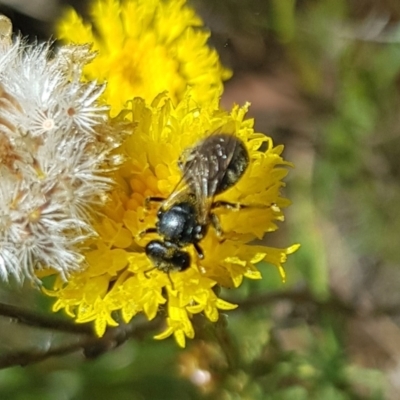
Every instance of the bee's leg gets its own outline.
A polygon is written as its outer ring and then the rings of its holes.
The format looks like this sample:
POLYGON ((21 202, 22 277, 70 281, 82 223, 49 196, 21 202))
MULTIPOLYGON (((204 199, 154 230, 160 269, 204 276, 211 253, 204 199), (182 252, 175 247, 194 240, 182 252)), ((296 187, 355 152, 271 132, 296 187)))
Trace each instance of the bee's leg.
POLYGON ((165 199, 166 198, 155 196, 150 196, 145 199, 145 208, 148 209, 150 208, 150 204, 153 203, 160 203, 164 201, 165 199))
POLYGON ((220 240, 223 240, 223 232, 219 219, 217 215, 213 213, 210 213, 211 224, 212 224, 215 230, 217 235, 220 240))
POLYGON ((170 272, 167 272, 167 275, 171 285, 172 289, 173 290, 175 291, 174 283, 170 275, 170 272))
POLYGON ((147 234, 153 233, 157 233, 157 228, 153 227, 149 228, 148 228, 140 232, 139 231, 138 237, 141 238, 145 236, 147 234))
POLYGON ((257 204, 247 205, 239 203, 234 203, 223 201, 216 201, 211 204, 211 209, 220 208, 226 208, 230 210, 237 211, 243 209, 250 209, 248 208, 255 209, 260 209, 271 208, 277 205, 275 203, 267 204, 257 204))
POLYGON ((157 269, 157 267, 153 267, 149 269, 145 271, 144 270, 144 274, 147 279, 150 279, 150 276, 149 278, 148 273, 156 269, 157 269))
POLYGON ((193 243, 193 245, 197 253, 199 259, 204 259, 204 253, 202 249, 199 245, 198 243, 193 243))
POLYGON ((248 208, 249 206, 238 203, 232 203, 224 201, 218 201, 213 203, 212 202, 211 208, 213 209, 223 207, 232 210, 239 210, 244 208, 248 208))
MULTIPOLYGON (((166 273, 171 285, 172 289, 172 290, 176 290, 174 288, 174 284, 169 271, 166 272, 166 273)), ((151 278, 148 275, 148 273, 159 268, 155 267, 152 267, 154 268, 151 268, 145 271, 144 274, 148 280, 149 279, 151 278)))
MULTIPOLYGON (((238 211, 238 210, 250 207, 250 206, 245 205, 238 203, 233 203, 225 201, 217 201, 213 203, 212 202, 211 208, 212 210, 218 208, 226 208, 230 210, 238 211)), ((210 213, 210 219, 213 226, 220 241, 221 242, 222 242, 226 239, 223 238, 223 231, 221 227, 219 219, 217 215, 213 213, 210 213)))

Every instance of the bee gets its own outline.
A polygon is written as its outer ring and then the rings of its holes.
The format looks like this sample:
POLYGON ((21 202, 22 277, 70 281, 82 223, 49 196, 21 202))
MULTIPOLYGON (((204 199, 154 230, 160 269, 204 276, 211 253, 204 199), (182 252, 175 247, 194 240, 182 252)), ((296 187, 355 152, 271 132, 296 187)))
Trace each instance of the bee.
POLYGON ((223 207, 238 209, 245 206, 221 201, 214 202, 214 197, 236 184, 243 175, 249 165, 249 156, 244 143, 237 137, 231 134, 223 133, 215 133, 196 144, 183 152, 178 161, 178 165, 182 174, 181 180, 167 199, 159 197, 150 197, 145 201, 148 207, 151 201, 161 203, 157 213, 156 227, 147 229, 141 234, 157 233, 163 240, 152 240, 145 246, 145 252, 156 268, 164 272, 183 271, 189 268, 191 263, 190 254, 183 249, 192 244, 201 260, 205 256, 199 243, 205 236, 211 223, 213 225, 218 235, 223 235, 217 216, 212 212, 214 208, 223 207))

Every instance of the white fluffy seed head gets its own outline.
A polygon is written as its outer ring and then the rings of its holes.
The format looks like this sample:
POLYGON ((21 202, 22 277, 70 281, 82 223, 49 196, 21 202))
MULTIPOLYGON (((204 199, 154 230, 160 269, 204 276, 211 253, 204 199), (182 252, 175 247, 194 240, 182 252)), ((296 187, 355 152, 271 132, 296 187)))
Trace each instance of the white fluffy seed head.
POLYGON ((119 144, 108 120, 107 108, 98 100, 105 87, 94 82, 81 82, 82 67, 94 58, 89 46, 65 46, 54 52, 50 43, 29 45, 19 37, 13 43, 2 16, 0 23, 0 277, 6 280, 12 275, 21 283, 26 277, 36 281, 36 272, 40 269, 51 267, 65 277, 71 272, 82 267, 82 258, 78 246, 94 233, 91 224, 91 219, 96 207, 104 200, 112 182, 107 176, 106 168, 110 151, 119 144))

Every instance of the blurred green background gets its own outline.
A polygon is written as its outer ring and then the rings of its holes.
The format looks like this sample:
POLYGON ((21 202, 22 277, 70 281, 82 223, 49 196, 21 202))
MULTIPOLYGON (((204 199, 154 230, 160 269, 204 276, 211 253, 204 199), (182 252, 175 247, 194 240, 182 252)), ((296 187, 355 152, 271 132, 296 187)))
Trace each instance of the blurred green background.
MULTIPOLYGON (((257 131, 264 132, 285 145, 285 158, 296 164, 286 181, 285 195, 293 202, 279 231, 266 237, 268 245, 283 247, 293 243, 302 243, 301 249, 290 257, 286 266, 288 281, 283 285, 274 267, 262 266, 264 280, 247 282, 239 290, 224 292, 224 297, 241 304, 238 310, 225 315, 212 327, 200 318, 196 320, 197 336, 181 351, 172 340, 154 341, 151 336, 157 331, 150 329, 109 352, 107 346, 88 358, 78 351, 68 355, 58 355, 26 367, 0 369, 0 398, 16 400, 121 399, 146 400, 193 399, 303 400, 400 399, 400 122, 400 2, 396 0, 222 0, 192 0, 192 4, 212 31, 211 44, 219 50, 222 61, 234 70, 234 77, 227 83, 222 103, 229 109, 233 103, 251 102, 250 115, 255 118, 257 131)), ((45 356, 58 347, 79 346, 81 337, 26 326, 2 317, 0 321, 0 362, 27 353, 45 356)), ((13 20, 15 30, 40 39, 51 37, 53 23, 65 2, 34 0, 29 7, 26 1, 2 1, 0 11, 13 20)), ((16 289, 2 285, 0 302, 45 311, 50 307, 33 288, 16 289)), ((76 1, 74 5, 84 12, 86 2, 76 1)))

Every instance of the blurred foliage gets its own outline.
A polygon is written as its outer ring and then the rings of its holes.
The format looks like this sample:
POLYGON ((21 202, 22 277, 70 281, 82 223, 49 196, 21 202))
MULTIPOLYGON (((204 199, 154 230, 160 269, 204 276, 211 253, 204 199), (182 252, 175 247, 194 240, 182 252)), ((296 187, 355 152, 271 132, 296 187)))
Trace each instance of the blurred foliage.
MULTIPOLYGON (((200 318, 196 318, 197 337, 182 351, 171 340, 156 342, 149 337, 144 340, 132 340, 94 360, 83 361, 81 354, 55 358, 25 368, 17 367, 0 371, 0 395, 2 399, 135 399, 303 400, 397 399, 400 355, 399 307, 400 303, 399 279, 400 181, 399 75, 400 69, 400 7, 397 0, 375 1, 325 0, 230 0, 219 2, 212 0, 192 0, 194 4, 212 30, 214 43, 221 51, 221 57, 234 68, 235 75, 226 89, 248 90, 239 84, 245 76, 277 81, 296 95, 286 100, 294 106, 283 107, 271 122, 256 117, 275 114, 267 106, 267 98, 252 102, 258 130, 269 133, 286 146, 286 157, 296 165, 289 178, 286 193, 293 203, 284 226, 273 239, 283 247, 289 240, 303 244, 301 250, 288 260, 288 283, 282 284, 277 272, 268 266, 262 266, 264 280, 245 283, 236 293, 225 291, 225 297, 242 305, 238 310, 222 317, 216 325, 210 325, 200 318)), ((2 351, 35 346, 43 352, 55 342, 53 334, 35 334, 5 320, 2 324, 2 351)), ((4 292, 1 298, 10 303, 29 304, 40 302, 28 287, 27 294, 4 292)))

